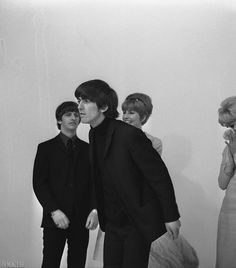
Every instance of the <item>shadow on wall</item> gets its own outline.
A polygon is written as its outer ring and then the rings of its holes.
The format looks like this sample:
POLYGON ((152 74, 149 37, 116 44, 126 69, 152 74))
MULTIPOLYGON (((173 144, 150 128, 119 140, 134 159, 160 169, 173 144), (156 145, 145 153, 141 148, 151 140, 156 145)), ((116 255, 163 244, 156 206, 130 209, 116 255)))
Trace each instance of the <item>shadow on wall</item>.
MULTIPOLYGON (((216 240, 216 236, 218 212, 216 206, 214 206, 214 202, 207 197, 207 191, 204 190, 203 185, 197 182, 198 176, 204 176, 204 166, 207 167, 202 157, 202 170, 196 170, 198 167, 194 167, 194 163, 191 163, 193 156, 191 142, 184 137, 176 135, 171 135, 163 138, 164 146, 164 160, 168 167, 175 189, 176 196, 181 216, 181 220, 182 226, 181 230, 184 235, 197 251, 200 263, 200 267, 205 268, 214 267, 215 262, 216 240)), ((205 177, 207 184, 209 182, 210 178, 205 177)), ((198 181, 202 181, 201 177, 198 181)))

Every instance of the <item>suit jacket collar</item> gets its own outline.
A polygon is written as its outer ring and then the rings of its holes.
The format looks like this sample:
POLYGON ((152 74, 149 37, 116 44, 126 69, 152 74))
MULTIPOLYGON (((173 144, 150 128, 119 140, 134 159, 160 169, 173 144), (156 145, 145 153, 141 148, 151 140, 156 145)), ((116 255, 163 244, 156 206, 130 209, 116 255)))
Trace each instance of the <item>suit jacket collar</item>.
POLYGON ((56 147, 57 145, 58 147, 59 148, 66 153, 67 153, 65 144, 64 143, 62 139, 61 140, 60 132, 54 139, 56 143, 56 147))
MULTIPOLYGON (((60 132, 55 138, 56 146, 65 153, 67 154, 68 153, 65 145, 60 136, 60 132)), ((79 150, 80 149, 78 149, 80 145, 80 139, 76 136, 74 139, 74 144, 76 147, 76 149, 74 154, 74 158, 75 160, 78 154, 79 150)))

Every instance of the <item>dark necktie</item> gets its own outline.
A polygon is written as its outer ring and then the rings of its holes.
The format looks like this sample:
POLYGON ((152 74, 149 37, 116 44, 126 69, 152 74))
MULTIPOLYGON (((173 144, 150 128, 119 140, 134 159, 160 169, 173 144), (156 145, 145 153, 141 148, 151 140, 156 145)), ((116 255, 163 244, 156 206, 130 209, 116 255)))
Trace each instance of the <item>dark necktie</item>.
POLYGON ((67 143, 67 147, 66 145, 68 153, 71 155, 72 155, 73 151, 73 144, 72 139, 68 139, 67 143))

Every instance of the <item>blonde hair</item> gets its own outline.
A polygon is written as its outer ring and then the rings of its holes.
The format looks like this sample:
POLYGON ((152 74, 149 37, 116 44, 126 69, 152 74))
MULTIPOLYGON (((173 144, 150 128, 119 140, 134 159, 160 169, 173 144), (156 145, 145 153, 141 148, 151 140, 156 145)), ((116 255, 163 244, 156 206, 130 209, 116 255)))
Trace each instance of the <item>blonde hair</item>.
POLYGON ((223 126, 227 127, 231 127, 236 121, 236 96, 232 96, 227 98, 221 103, 219 110, 218 108, 218 122, 223 126))
POLYGON ((136 111, 139 115, 141 120, 142 120, 141 124, 144 125, 147 121, 152 113, 152 111, 153 107, 151 97, 143 93, 134 93, 129 95, 128 95, 125 100, 122 104, 122 110, 123 112, 127 110, 132 110, 136 111))

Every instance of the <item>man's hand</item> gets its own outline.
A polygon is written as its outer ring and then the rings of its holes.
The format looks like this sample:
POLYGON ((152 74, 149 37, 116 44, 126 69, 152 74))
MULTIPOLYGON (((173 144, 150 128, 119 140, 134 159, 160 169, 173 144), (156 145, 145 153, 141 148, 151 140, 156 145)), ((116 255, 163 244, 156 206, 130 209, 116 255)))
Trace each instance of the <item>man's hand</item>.
POLYGON ((174 239, 178 238, 180 226, 181 226, 181 223, 178 219, 177 221, 171 222, 169 222, 165 223, 166 229, 168 234, 170 238, 174 240, 174 239))
POLYGON ((234 155, 236 152, 236 133, 234 129, 230 129, 226 130, 223 136, 224 137, 226 141, 225 142, 229 149, 232 155, 234 155))
POLYGON ((51 216, 56 226, 61 229, 67 229, 69 225, 70 222, 66 215, 60 210, 59 209, 54 211, 51 214, 51 216))
POLYGON ((95 209, 93 209, 88 216, 85 227, 90 230, 92 230, 96 229, 98 225, 98 221, 97 210, 95 209))

